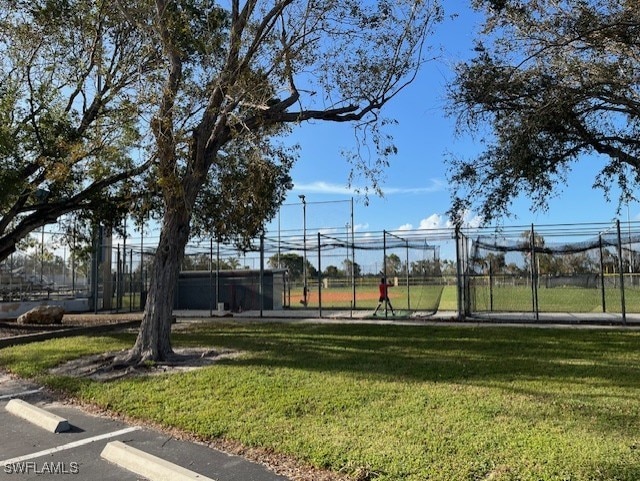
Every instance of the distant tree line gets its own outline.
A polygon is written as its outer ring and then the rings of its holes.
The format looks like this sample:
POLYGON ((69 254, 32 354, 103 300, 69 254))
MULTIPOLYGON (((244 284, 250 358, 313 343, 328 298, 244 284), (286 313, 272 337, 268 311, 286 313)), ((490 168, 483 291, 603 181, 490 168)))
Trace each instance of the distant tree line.
MULTIPOLYGON (((436 277, 456 274, 456 268, 455 261, 449 260, 443 260, 425 259, 409 262, 409 275, 415 277, 436 277)), ((377 277, 383 275, 384 271, 363 273, 361 265, 349 259, 344 259, 339 267, 335 265, 329 265, 323 269, 322 274, 324 278, 336 279, 343 278, 377 277)), ((287 270, 291 279, 302 279, 304 270, 304 258, 298 254, 292 253, 287 253, 269 257, 268 264, 270 268, 279 268, 287 270)), ((396 254, 386 255, 386 277, 401 277, 407 275, 407 263, 402 261, 396 254)), ((307 277, 312 278, 318 277, 318 269, 307 260, 307 277)))

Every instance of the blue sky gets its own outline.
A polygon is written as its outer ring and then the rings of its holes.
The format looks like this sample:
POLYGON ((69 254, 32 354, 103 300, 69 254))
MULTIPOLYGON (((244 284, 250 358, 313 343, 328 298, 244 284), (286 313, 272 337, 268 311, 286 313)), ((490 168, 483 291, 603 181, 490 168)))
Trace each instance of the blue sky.
MULTIPOLYGON (((426 64, 415 82, 387 105, 385 116, 396 119, 399 123, 392 131, 398 151, 383 181, 384 198, 370 196, 368 206, 355 194, 355 223, 363 230, 376 230, 444 226, 450 200, 446 172, 447 166, 444 160, 448 152, 468 158, 479 152, 481 147, 470 138, 457 138, 454 132, 455 119, 445 117, 445 84, 451 79, 453 64, 471 56, 474 34, 479 28, 482 17, 468 8, 468 2, 460 1, 444 2, 447 19, 438 29, 431 43, 444 49, 440 59, 426 64)), ((300 157, 291 174, 295 185, 286 202, 291 209, 301 202, 297 196, 304 194, 308 203, 350 199, 354 194, 346 188, 350 168, 339 152, 353 145, 353 130, 347 125, 315 123, 298 127, 289 140, 301 145, 300 157)), ((580 162, 569 175, 567 185, 558 187, 558 195, 549 201, 549 212, 531 212, 528 199, 517 199, 512 210, 516 217, 505 221, 507 225, 607 222, 615 218, 617 206, 615 194, 612 202, 607 202, 602 192, 591 188, 599 168, 597 158, 590 157, 580 162)), ((638 221, 640 208, 635 202, 629 205, 629 218, 638 221)), ((625 208, 621 214, 621 220, 626 221, 627 213, 625 208)), ((294 216, 293 222, 299 222, 298 216, 294 216)))
MULTIPOLYGON (((455 134, 455 120, 445 116, 445 87, 452 77, 455 63, 471 57, 474 37, 482 21, 481 15, 471 10, 465 0, 445 0, 446 21, 438 26, 430 44, 442 50, 440 58, 425 65, 415 82, 387 105, 383 115, 397 120, 399 124, 391 130, 399 152, 392 160, 382 184, 384 197, 370 196, 368 205, 347 187, 350 166, 341 155, 341 150, 353 148, 355 135, 350 125, 318 122, 300 125, 286 141, 300 145, 300 157, 292 172, 294 186, 281 210, 280 229, 283 235, 301 236, 303 223, 302 206, 298 195, 305 195, 307 204, 307 233, 309 237, 326 228, 337 228, 340 232, 350 220, 350 198, 354 198, 354 217, 357 232, 387 231, 442 227, 447 225, 447 212, 450 202, 445 158, 449 152, 467 158, 479 153, 482 147, 471 138, 457 138, 455 134)), ((602 166, 596 157, 585 157, 568 176, 567 186, 558 186, 557 196, 549 200, 549 212, 531 212, 527 198, 517 199, 513 205, 514 218, 503 220, 506 226, 537 224, 608 223, 617 217, 617 193, 612 193, 613 202, 607 202, 600 190, 591 190, 596 174, 602 166)), ((620 221, 640 221, 640 204, 631 202, 628 212, 625 207, 620 214, 620 221)), ((153 237, 160 233, 157 225, 148 226, 145 235, 153 237)), ((269 237, 279 230, 277 218, 268 225, 269 237)), ((440 255, 444 258, 452 258, 452 245, 440 255)), ((473 223, 475 215, 472 211, 467 218, 473 223)), ((140 235, 137 231, 133 235, 134 239, 140 235)))

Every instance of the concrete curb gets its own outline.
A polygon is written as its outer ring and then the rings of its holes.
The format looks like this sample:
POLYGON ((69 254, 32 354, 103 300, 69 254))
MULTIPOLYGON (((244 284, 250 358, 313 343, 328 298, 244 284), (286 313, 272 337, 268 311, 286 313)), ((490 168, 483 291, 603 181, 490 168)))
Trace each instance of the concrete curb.
POLYGON ((119 441, 113 441, 106 445, 101 454, 102 458, 152 481, 216 481, 214 480, 162 459, 127 445, 119 441))
POLYGON ((20 399, 12 399, 7 404, 5 408, 7 411, 32 423, 50 432, 57 433, 68 431, 71 429, 69 422, 65 419, 36 406, 28 403, 20 399))

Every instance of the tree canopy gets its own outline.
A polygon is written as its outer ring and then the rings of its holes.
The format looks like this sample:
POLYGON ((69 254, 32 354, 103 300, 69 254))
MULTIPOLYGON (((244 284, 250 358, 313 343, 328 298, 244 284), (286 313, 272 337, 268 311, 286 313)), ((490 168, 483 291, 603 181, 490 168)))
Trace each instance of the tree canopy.
POLYGON ((261 232, 265 221, 274 215, 291 183, 288 172, 296 156, 295 149, 285 148, 282 140, 297 124, 307 121, 328 121, 353 124, 357 133, 353 170, 367 177, 374 188, 395 147, 385 133, 382 108, 413 80, 428 57, 426 39, 442 15, 438 0, 274 0, 232 0, 220 3, 207 0, 6 0, 0 13, 0 259, 8 255, 17 241, 36 228, 72 211, 92 212, 99 219, 115 221, 120 213, 132 208, 138 218, 154 212, 162 224, 142 326, 129 360, 161 359, 172 353, 169 339, 174 288, 187 241, 195 233, 203 232, 244 245, 261 232))
MULTIPOLYGON (((166 66, 158 39, 151 35, 153 5, 149 2, 129 2, 120 9, 116 2, 79 0, 33 1, 9 0, 0 13, 0 231, 0 260, 8 257, 31 231, 71 213, 91 224, 120 225, 120 219, 130 213, 140 222, 150 217, 161 218, 163 211, 161 192, 168 179, 159 182, 159 152, 153 135, 152 120, 160 102, 166 66)), ((290 185, 288 174, 296 151, 264 142, 228 144, 222 155, 227 160, 207 174, 205 183, 199 192, 193 212, 196 233, 214 233, 219 240, 233 239, 244 246, 274 212, 290 185)), ((216 6, 205 8, 205 2, 184 2, 175 8, 176 41, 190 62, 187 72, 194 79, 221 54, 224 36, 229 24, 228 13, 216 6)), ((188 150, 190 120, 198 114, 207 87, 185 77, 182 82, 183 96, 172 111, 180 126, 174 136, 178 158, 176 169, 185 169, 184 155, 188 150)), ((274 136, 286 133, 275 125, 267 131, 274 136)), ((74 221, 74 229, 92 230, 74 221)), ((264 85, 255 87, 264 94, 264 85)))
POLYGON ((36 0, 30 1, 6 0, 0 12, 0 169, 0 261, 15 250, 15 244, 41 225, 55 222, 61 215, 80 210, 96 212, 96 216, 109 222, 128 209, 136 188, 132 179, 148 167, 149 159, 136 150, 145 142, 137 119, 147 110, 149 100, 140 86, 145 85, 158 64, 157 50, 107 1, 90 2, 79 0, 54 1, 36 0))
POLYGON ((147 302, 138 338, 126 362, 162 359, 171 354, 170 334, 173 294, 185 246, 193 228, 193 216, 200 210, 206 212, 215 235, 246 238, 260 233, 264 221, 272 216, 288 185, 288 170, 293 156, 277 141, 298 123, 311 120, 353 123, 376 155, 366 156, 366 147, 356 154, 357 170, 370 177, 375 187, 376 174, 396 150, 382 131, 385 123, 380 110, 414 79, 421 65, 427 60, 425 43, 431 28, 443 15, 435 0, 382 0, 364 3, 358 0, 245 0, 230 0, 226 9, 208 0, 115 0, 118 7, 134 27, 161 53, 162 73, 156 85, 156 107, 148 124, 155 140, 156 160, 151 187, 157 186, 161 195, 162 226, 147 302), (228 231, 228 206, 240 214, 233 221, 243 229, 228 231), (205 203, 198 201, 208 189, 212 194, 205 203), (258 208, 261 215, 251 215, 250 207, 258 208), (259 192, 264 185, 273 187, 259 192))
POLYGON ((460 130, 475 133, 485 145, 482 153, 471 159, 451 158, 450 173, 456 195, 452 212, 453 216, 471 205, 479 207, 486 221, 508 214, 511 203, 520 194, 530 197, 534 209, 546 209, 548 200, 566 180, 568 172, 576 162, 602 162, 602 167, 593 184, 609 199, 614 188, 619 189, 619 204, 633 198, 640 181, 640 78, 637 73, 640 62, 640 4, 633 0, 570 0, 558 1, 475 0, 474 6, 486 12, 486 22, 476 45, 474 59, 458 65, 449 93, 451 113, 458 116, 460 130))
POLYGON ((317 270, 307 258, 306 263, 302 255, 294 253, 283 253, 285 254, 274 255, 269 258, 268 263, 271 268, 276 269, 285 269, 289 272, 290 279, 298 281, 303 278, 304 266, 306 265, 306 268, 308 277, 313 278, 317 277, 317 270))

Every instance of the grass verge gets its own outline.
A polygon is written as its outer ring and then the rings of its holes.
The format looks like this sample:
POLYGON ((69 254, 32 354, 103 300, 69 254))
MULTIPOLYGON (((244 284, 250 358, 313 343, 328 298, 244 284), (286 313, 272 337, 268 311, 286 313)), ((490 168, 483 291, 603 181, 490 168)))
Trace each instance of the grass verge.
POLYGON ((229 324, 198 325, 192 331, 174 334, 175 346, 210 346, 242 350, 241 356, 189 373, 97 383, 47 375, 45 369, 65 359, 129 346, 132 336, 104 336, 57 340, 0 350, 0 365, 21 375, 35 377, 70 394, 121 413, 183 429, 206 438, 222 437, 292 455, 317 466, 358 475, 360 479, 469 481, 490 480, 640 480, 640 406, 639 333, 630 331, 515 329, 511 328, 423 327, 352 325, 229 324))

